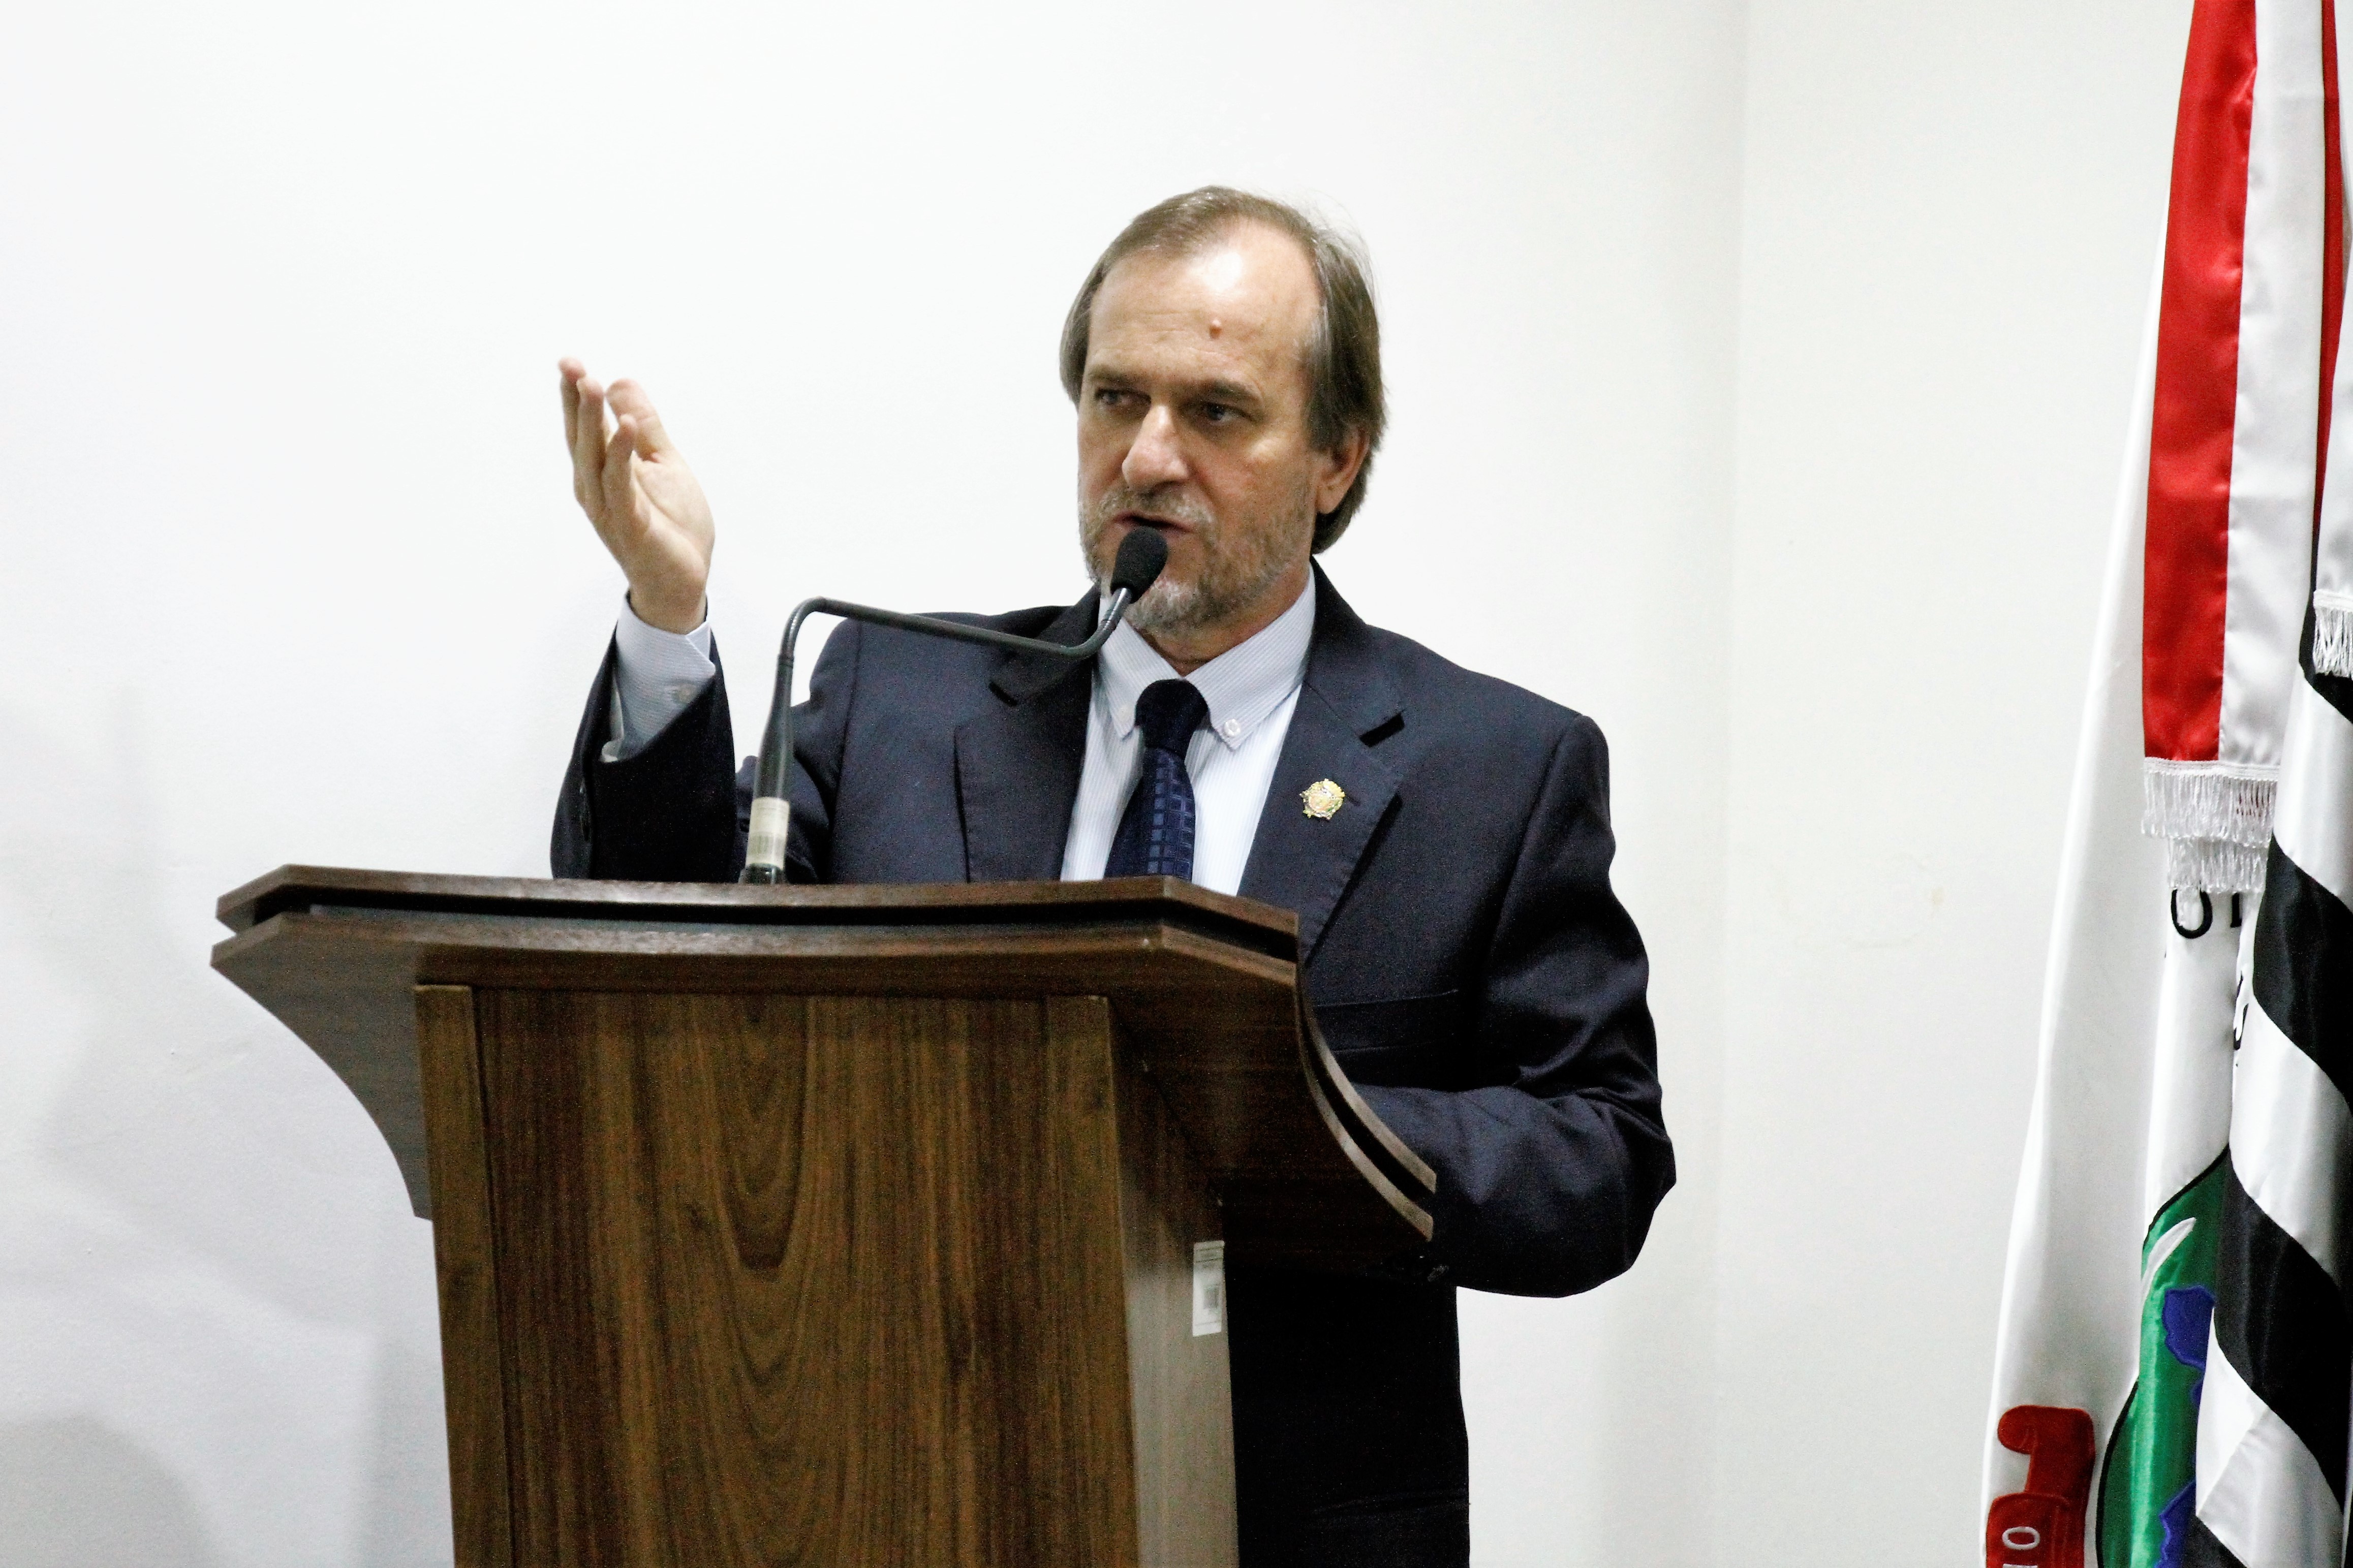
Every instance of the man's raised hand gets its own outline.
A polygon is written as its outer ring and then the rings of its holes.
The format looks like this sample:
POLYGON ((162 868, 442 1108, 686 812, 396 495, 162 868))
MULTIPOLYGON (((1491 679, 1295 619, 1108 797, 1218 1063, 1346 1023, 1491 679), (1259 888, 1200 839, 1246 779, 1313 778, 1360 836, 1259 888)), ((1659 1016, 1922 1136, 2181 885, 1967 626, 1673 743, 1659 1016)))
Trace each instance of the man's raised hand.
POLYGON ((714 533, 712 515, 699 484, 670 440, 649 396, 631 380, 617 381, 607 389, 589 378, 581 361, 566 358, 559 363, 566 437, 573 458, 575 498, 628 579, 631 606, 641 620, 664 630, 684 634, 702 623, 714 533))

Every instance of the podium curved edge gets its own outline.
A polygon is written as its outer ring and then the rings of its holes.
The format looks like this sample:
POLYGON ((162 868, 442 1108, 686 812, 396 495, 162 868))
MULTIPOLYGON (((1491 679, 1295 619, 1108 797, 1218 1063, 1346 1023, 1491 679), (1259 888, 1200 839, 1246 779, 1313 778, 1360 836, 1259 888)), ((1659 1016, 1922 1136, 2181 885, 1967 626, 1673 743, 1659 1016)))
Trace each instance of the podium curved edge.
POLYGON ((406 1187, 412 1212, 419 1218, 432 1218, 424 1089, 417 1052, 414 953, 396 945, 346 941, 339 945, 334 971, 320 962, 321 948, 304 942, 333 940, 301 929, 313 916, 280 915, 220 942, 211 950, 210 965, 311 1050, 346 1086, 375 1125, 406 1187))
POLYGON ((1314 1069, 1308 1037, 1303 1032, 1301 1048, 1307 1086, 1317 1110, 1348 1161, 1397 1215, 1426 1243, 1434 1232, 1434 1222, 1429 1212, 1393 1180, 1379 1162, 1371 1157, 1340 1115, 1320 1073, 1314 1069))
POLYGON ((1348 1133, 1348 1142, 1366 1152, 1393 1184, 1418 1205, 1427 1203, 1436 1194, 1438 1180, 1436 1171, 1409 1147, 1365 1101, 1322 1035, 1312 1006, 1302 993, 1300 998, 1302 1056, 1310 1078, 1330 1101, 1332 1112, 1348 1133))

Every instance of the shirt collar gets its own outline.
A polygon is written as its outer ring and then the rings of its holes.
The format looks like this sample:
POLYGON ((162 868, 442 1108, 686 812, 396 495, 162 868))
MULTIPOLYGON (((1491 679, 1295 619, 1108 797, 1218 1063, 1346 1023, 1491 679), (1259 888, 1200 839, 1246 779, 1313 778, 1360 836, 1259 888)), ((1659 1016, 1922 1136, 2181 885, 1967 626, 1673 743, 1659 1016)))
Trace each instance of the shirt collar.
MULTIPOLYGON (((1283 614, 1250 637, 1194 670, 1188 679, 1208 703, 1209 731, 1229 750, 1237 749, 1301 684, 1314 623, 1316 588, 1312 574, 1307 586, 1283 614)), ((1134 731, 1135 700, 1145 687, 1156 681, 1176 678, 1176 672, 1124 618, 1103 647, 1097 662, 1097 691, 1105 701, 1116 734, 1124 741, 1134 731)))

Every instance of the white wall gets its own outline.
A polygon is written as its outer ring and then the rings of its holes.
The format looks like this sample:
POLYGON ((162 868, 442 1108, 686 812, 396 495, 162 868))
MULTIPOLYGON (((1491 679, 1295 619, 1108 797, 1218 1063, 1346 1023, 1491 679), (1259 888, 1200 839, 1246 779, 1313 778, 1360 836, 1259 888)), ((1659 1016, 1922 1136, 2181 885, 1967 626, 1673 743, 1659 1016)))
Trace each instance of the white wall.
POLYGON ((504 7, 133 0, 29 16, 0 59, 0 1563, 434 1563, 448 1556, 430 1246, 367 1119, 309 1053, 205 968, 215 895, 284 860, 528 874, 618 582, 570 504, 553 389, 559 353, 647 381, 720 511, 715 618, 753 724, 756 669, 790 601, 814 590, 920 606, 1039 604, 1075 594, 1068 423, 1051 350, 1070 289, 1118 223, 1156 197, 1213 178, 1318 198, 1365 231, 1381 278, 1396 422, 1366 513, 1329 565, 1368 616, 1595 714, 1613 739, 1622 890, 1652 944, 1669 1109, 1685 1173, 1633 1276, 1568 1303, 1465 1298, 1480 1560, 1493 1565, 1966 1563, 1995 1294, 2095 564, 2161 191, 2185 4, 1929 8, 1727 0, 1451 5, 504 7))
POLYGON ((1858 0, 1757 0, 1751 10, 1742 258, 1738 508, 1733 577, 1725 1105, 1718 1272, 1717 1559, 1864 1565, 1970 1563, 2002 1251, 2027 1108, 2059 842, 2128 404, 2159 234, 2189 4, 1892 7, 1858 0))

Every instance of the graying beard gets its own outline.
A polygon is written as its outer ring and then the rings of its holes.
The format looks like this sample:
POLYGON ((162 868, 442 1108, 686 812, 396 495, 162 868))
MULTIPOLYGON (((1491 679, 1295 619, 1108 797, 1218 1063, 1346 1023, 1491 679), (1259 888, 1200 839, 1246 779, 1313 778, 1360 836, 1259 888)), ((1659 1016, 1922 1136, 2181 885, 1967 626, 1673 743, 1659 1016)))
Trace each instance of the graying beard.
MULTIPOLYGON (((1155 633, 1180 632, 1190 630, 1212 617, 1205 614, 1205 597, 1196 585, 1163 582, 1155 584, 1128 612, 1127 620, 1138 632, 1155 633)), ((1098 593, 1108 594, 1108 577, 1098 582, 1098 593)))
MULTIPOLYGON (((1209 625, 1251 601, 1281 574, 1284 563, 1270 552, 1250 581, 1228 585, 1234 591, 1208 593, 1203 584, 1180 584, 1163 578, 1129 609, 1125 618, 1138 632, 1156 634, 1182 633, 1209 625)), ((1109 521, 1098 510, 1081 503, 1081 540, 1082 553, 1100 595, 1109 594, 1109 569, 1094 570, 1097 545, 1109 521)), ((1120 502, 1113 510, 1124 510, 1128 495, 1114 492, 1104 497, 1104 502, 1120 502)))

